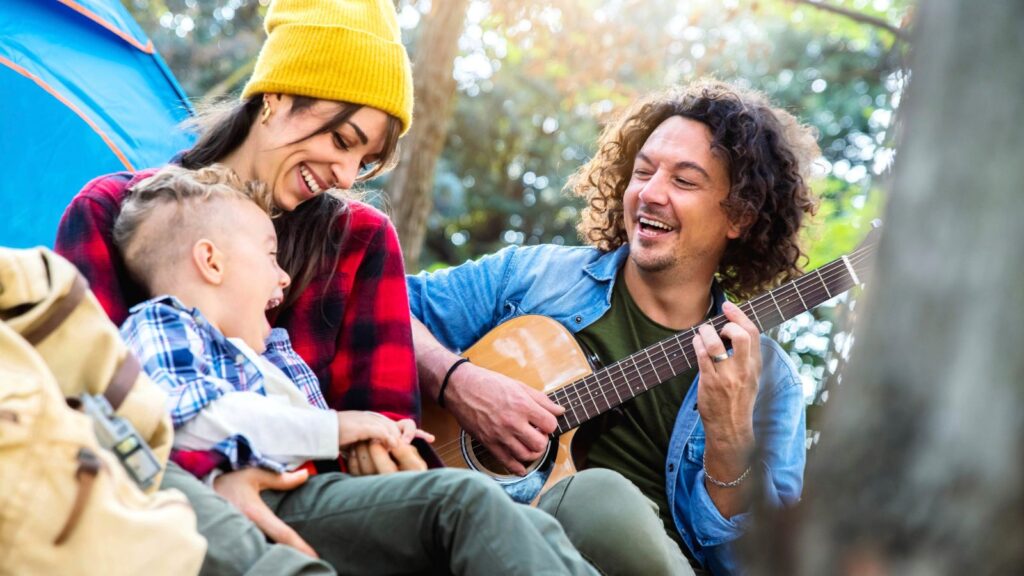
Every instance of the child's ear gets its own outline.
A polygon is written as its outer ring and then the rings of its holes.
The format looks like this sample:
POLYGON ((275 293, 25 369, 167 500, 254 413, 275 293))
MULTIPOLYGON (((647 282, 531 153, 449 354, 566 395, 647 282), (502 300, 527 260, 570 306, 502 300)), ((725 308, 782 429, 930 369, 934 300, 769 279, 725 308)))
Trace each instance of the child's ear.
POLYGON ((211 240, 205 239, 201 239, 193 245, 192 252, 192 259, 197 270, 206 282, 215 285, 219 285, 223 282, 225 259, 224 253, 220 251, 211 240))

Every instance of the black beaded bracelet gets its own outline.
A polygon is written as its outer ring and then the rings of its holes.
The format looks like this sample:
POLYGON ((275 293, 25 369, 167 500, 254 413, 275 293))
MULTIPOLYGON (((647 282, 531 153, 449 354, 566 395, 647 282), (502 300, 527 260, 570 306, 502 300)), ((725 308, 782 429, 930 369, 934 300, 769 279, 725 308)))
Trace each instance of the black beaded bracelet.
POLYGON ((439 406, 443 408, 445 406, 445 402, 444 398, 446 389, 452 375, 458 367, 464 363, 470 362, 468 358, 460 358, 449 368, 444 378, 440 388, 437 402, 439 406))

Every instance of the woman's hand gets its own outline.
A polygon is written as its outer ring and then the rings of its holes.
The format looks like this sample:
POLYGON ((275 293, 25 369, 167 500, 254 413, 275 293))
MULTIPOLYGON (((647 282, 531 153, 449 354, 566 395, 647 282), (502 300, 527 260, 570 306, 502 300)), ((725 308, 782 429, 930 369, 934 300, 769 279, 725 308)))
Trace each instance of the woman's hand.
MULTIPOLYGON (((427 469, 426 463, 420 456, 414 445, 404 444, 390 451, 380 444, 372 441, 364 441, 355 445, 349 450, 346 461, 349 472, 354 476, 362 476, 380 474, 388 474, 400 471, 423 471, 427 469)), ((432 435, 429 440, 433 440, 432 435)))
POLYGON ((319 558, 311 546, 300 537, 297 532, 277 517, 260 496, 261 491, 269 489, 284 491, 290 491, 305 483, 309 474, 304 470, 279 474, 259 468, 247 468, 242 470, 226 473, 215 478, 213 486, 216 493, 230 502, 255 524, 266 536, 275 542, 290 546, 314 558, 319 558))

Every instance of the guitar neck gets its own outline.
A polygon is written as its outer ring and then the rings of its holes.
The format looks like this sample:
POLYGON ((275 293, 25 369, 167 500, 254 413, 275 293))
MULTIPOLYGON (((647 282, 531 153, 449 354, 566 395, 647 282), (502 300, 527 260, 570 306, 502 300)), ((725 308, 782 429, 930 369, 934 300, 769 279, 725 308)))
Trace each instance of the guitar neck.
MULTIPOLYGON (((696 328, 690 328, 635 353, 549 394, 549 398, 566 408, 566 412, 558 418, 558 433, 564 433, 592 419, 670 379, 697 366, 696 354, 692 345, 692 339, 696 334, 696 328)), ((869 264, 875 245, 868 245, 742 304, 740 308, 757 326, 761 333, 848 290, 854 285, 862 283, 870 269, 869 264)), ((723 314, 709 321, 717 332, 729 321, 723 314)))

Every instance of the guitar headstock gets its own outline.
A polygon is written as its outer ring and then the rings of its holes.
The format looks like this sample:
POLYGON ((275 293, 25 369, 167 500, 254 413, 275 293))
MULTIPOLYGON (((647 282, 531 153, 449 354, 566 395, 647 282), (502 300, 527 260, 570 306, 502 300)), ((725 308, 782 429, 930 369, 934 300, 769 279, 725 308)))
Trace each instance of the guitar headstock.
POLYGON ((851 266, 855 269, 857 278, 863 283, 870 277, 873 266, 876 249, 882 234, 882 223, 880 219, 873 219, 870 224, 871 228, 865 237, 850 254, 846 257, 851 266))
POLYGON ((870 223, 870 229, 864 239, 858 244, 857 249, 867 246, 874 246, 879 242, 882 232, 882 220, 875 218, 870 223))

